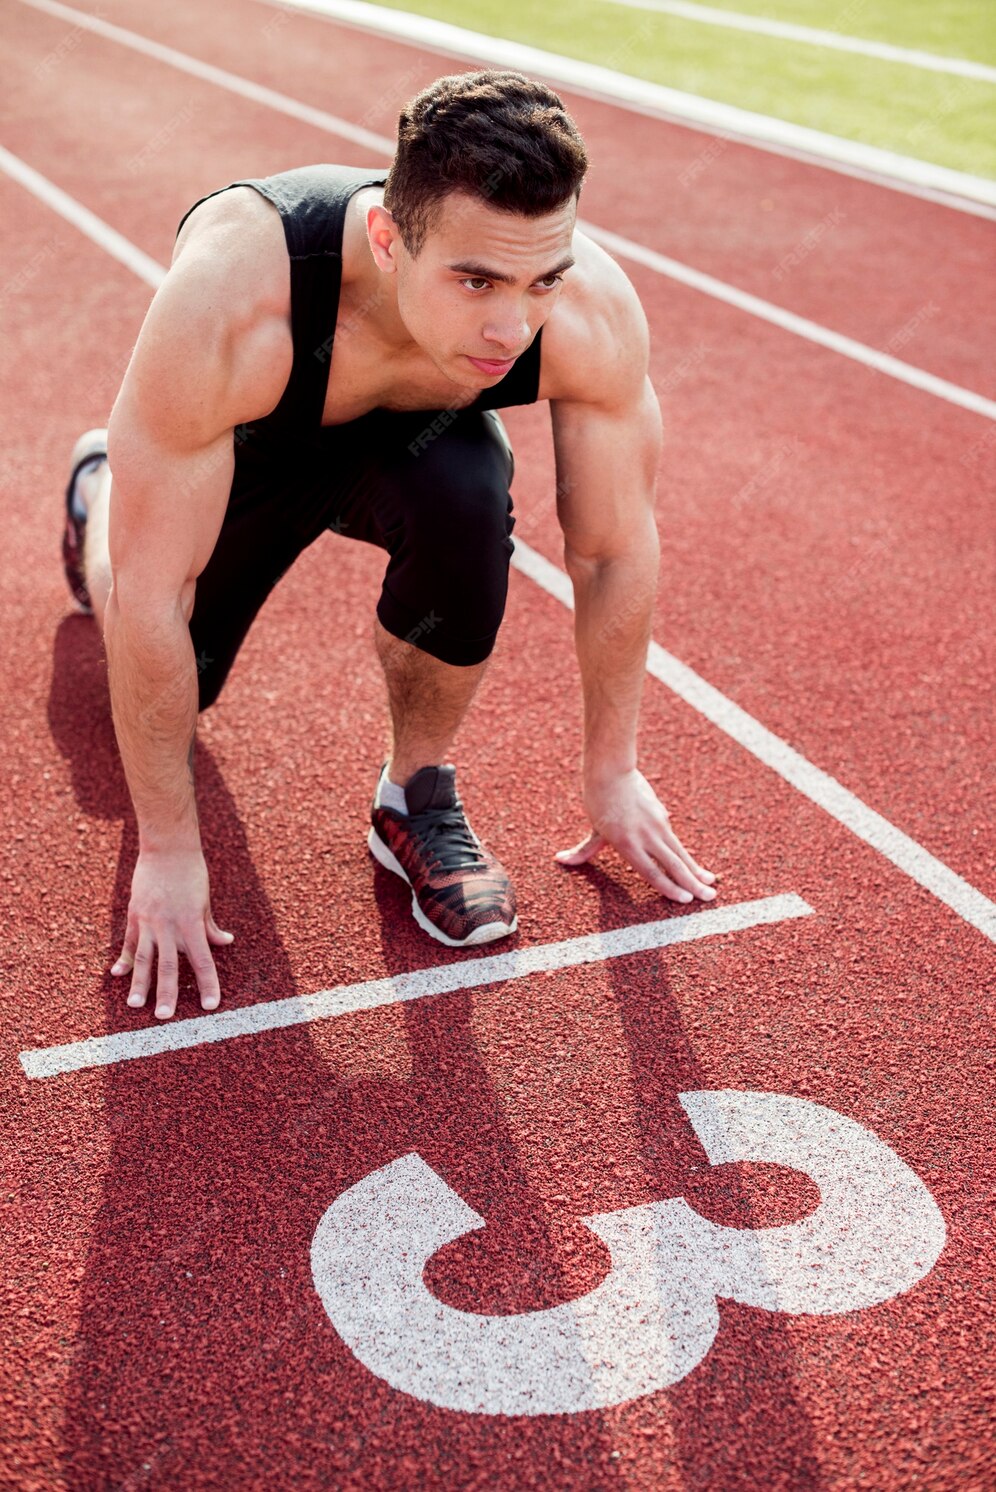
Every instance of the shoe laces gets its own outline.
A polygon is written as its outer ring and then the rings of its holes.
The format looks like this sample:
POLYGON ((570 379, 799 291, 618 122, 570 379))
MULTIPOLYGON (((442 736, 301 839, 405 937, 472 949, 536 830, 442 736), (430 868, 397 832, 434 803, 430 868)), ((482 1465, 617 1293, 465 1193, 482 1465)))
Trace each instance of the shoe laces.
POLYGON ((439 868, 445 871, 460 869, 485 869, 486 863, 481 848, 462 811, 460 804, 448 807, 430 808, 409 816, 411 829, 420 844, 434 859, 439 868))

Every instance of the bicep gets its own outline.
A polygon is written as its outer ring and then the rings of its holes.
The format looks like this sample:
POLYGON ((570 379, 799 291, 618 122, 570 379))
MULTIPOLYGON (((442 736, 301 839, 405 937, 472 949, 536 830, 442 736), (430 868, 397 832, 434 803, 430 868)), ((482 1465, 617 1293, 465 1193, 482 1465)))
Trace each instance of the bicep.
POLYGON ((127 600, 143 607, 174 604, 185 593, 189 596, 213 549, 222 524, 234 469, 233 433, 244 396, 233 376, 231 336, 203 277, 176 266, 160 286, 146 316, 109 420, 108 455, 112 478, 109 526, 110 561, 118 603, 127 600))

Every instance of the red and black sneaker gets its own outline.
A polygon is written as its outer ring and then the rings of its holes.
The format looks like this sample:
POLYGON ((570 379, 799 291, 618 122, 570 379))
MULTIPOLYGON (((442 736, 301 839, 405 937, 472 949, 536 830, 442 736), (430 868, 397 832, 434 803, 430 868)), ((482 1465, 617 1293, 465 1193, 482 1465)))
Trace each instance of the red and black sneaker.
POLYGON ((455 787, 454 765, 427 766, 414 774, 403 786, 409 813, 403 814, 380 804, 380 786, 387 768, 385 764, 374 800, 368 845, 376 861, 408 882, 413 890, 412 909, 416 922, 435 939, 451 947, 488 943, 517 930, 515 894, 509 877, 494 855, 483 845, 469 825, 455 787))
POLYGON ((75 511, 74 500, 77 480, 84 469, 94 467, 107 457, 107 429, 94 429, 84 433, 76 443, 71 458, 71 473, 65 496, 65 518, 62 540, 62 555, 65 574, 71 592, 80 610, 87 614, 93 614, 93 605, 86 585, 83 563, 83 552, 86 518, 75 511))

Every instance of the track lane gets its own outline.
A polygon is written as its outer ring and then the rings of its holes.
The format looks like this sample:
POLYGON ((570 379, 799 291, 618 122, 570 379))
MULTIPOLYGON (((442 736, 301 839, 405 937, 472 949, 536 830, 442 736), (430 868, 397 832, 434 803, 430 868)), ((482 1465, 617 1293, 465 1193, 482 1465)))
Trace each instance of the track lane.
MULTIPOLYGON (((62 467, 83 410, 101 398, 89 329, 102 326, 101 365, 127 357, 148 291, 2 180, 20 264, 56 231, 71 243, 74 296, 41 269, 18 288, 17 360, 4 373, 13 420, 3 487, 35 498, 14 504, 17 567, 5 573, 5 737, 21 752, 5 852, 18 878, 18 945, 2 952, 12 999, 2 1067, 20 1172, 7 1287, 18 1315, 3 1400, 30 1477, 60 1472, 63 1485, 174 1486, 200 1477, 242 1486, 402 1486, 421 1476, 451 1486, 627 1487, 881 1485, 881 1468, 910 1481, 927 1461, 939 1486, 985 1484, 986 1327, 976 1293, 985 1258, 983 1111, 991 1036, 979 998, 985 950, 977 935, 648 680, 642 738, 683 835, 723 876, 722 901, 789 888, 810 897, 818 915, 792 927, 545 979, 270 1036, 240 1052, 214 1050, 67 1079, 59 1091, 20 1078, 16 1050, 59 1034, 152 1020, 123 1010, 121 984, 98 973, 113 957, 135 845, 127 825, 112 869, 126 797, 115 758, 95 629, 67 612, 53 541, 62 467), (950 1222, 949 1244, 935 1272, 911 1295, 845 1318, 791 1318, 724 1304, 720 1337, 702 1367, 673 1390, 607 1412, 528 1423, 449 1415, 387 1391, 347 1354, 315 1304, 305 1258, 316 1216, 346 1185, 413 1145, 488 1219, 494 1236, 439 1260, 433 1285, 454 1305, 539 1306, 596 1284, 606 1262, 576 1218, 681 1192, 751 1226, 801 1214, 812 1201, 776 1173, 728 1175, 712 1197, 695 1192, 695 1146, 674 1102, 677 1089, 726 1085, 796 1093, 860 1118, 918 1169, 950 1222)), ((219 905, 242 909, 238 942, 225 952, 226 1005, 327 985, 330 967, 362 977, 424 963, 426 942, 407 921, 405 890, 369 866, 362 835, 384 710, 368 635, 380 557, 332 537, 301 558, 254 627, 218 708, 204 718, 198 756, 199 798, 219 905), (329 650, 316 657, 316 616, 329 650)), ((579 725, 567 616, 514 574, 508 621, 460 750, 461 782, 477 825, 515 870, 524 907, 522 940, 646 919, 662 904, 616 861, 572 877, 548 860, 579 824, 573 777, 579 725)))
MULTIPOLYGON (((900 198, 873 185, 570 94, 569 103, 590 143, 593 166, 585 187, 585 215, 643 244, 876 347, 897 352, 940 376, 992 395, 992 369, 981 351, 996 331, 996 313, 971 290, 990 272, 993 225, 917 199, 900 198), (648 174, 634 167, 634 139, 651 166, 648 174), (720 229, 715 204, 723 204, 720 229)), ((392 139, 399 104, 442 71, 457 70, 460 62, 298 12, 274 10, 250 0, 229 0, 206 16, 189 0, 165 13, 149 14, 138 0, 112 0, 102 18, 323 108, 392 139), (335 54, 334 96, 325 60, 331 38, 335 54), (372 45, 378 58, 375 75, 368 71, 372 45)), ((49 56, 67 36, 86 46, 64 22, 33 12, 50 27, 49 56)), ((30 9, 9 0, 18 33, 30 9)), ((204 86, 180 74, 185 88, 204 86)))
MULTIPOLYGON (((890 388, 881 380, 634 267, 629 265, 657 331, 655 372, 672 435, 692 437, 667 452, 661 515, 667 549, 689 586, 669 587, 662 601, 657 637, 762 720, 991 895, 994 871, 979 831, 988 810, 986 778, 977 765, 987 726, 979 701, 985 698, 990 673, 978 643, 980 601, 991 584, 993 543, 980 471, 988 428, 973 415, 960 425, 928 397, 890 388), (786 691, 782 679, 785 635, 805 639, 805 658, 793 659, 804 686, 786 691), (911 480, 908 467, 885 459, 881 447, 899 441, 934 481, 911 480), (716 656, 714 635, 702 622, 728 616, 727 632, 745 644, 716 656), (932 805, 945 790, 958 800, 951 822, 939 820, 932 805), (667 489, 667 468, 682 474, 683 490, 674 504, 667 489), (877 747, 883 714, 888 720, 888 750, 877 747), (804 585, 796 585, 800 554, 809 562, 804 585), (868 688, 868 657, 882 660, 868 688), (939 586, 939 552, 948 578, 939 586), (717 565, 702 564, 720 546, 717 565), (713 436, 703 451, 701 430, 713 436)), ((258 167, 255 150, 211 171, 188 115, 210 122, 224 153, 244 111, 282 132, 290 122, 211 89, 212 105, 187 86, 205 87, 153 63, 155 106, 120 143, 124 162, 140 153, 174 198, 173 222, 198 192, 258 167), (168 184, 167 159, 199 184, 184 195, 168 184), (149 153, 147 144, 178 119, 164 148, 149 153)), ((523 448, 533 499, 520 508, 521 534, 556 560, 560 550, 550 507, 549 445, 535 412, 512 412, 511 427, 536 433, 523 448)), ((112 69, 116 49, 103 42, 87 67, 112 69)), ((126 228, 140 182, 125 187, 126 228)), ((349 146, 341 158, 370 160, 349 146)))

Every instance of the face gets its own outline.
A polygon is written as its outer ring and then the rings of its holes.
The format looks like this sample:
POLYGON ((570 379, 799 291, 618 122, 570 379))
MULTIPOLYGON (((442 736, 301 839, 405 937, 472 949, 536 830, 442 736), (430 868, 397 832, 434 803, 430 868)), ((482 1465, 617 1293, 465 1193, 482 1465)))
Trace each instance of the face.
POLYGON ((563 278, 572 263, 571 245, 576 215, 575 200, 547 216, 531 218, 497 209, 463 192, 452 192, 440 204, 437 217, 416 257, 407 254, 391 215, 379 206, 369 210, 368 235, 379 269, 395 276, 398 313, 409 335, 445 375, 456 383, 479 389, 492 386, 509 371, 515 359, 525 351, 554 308, 563 278))

